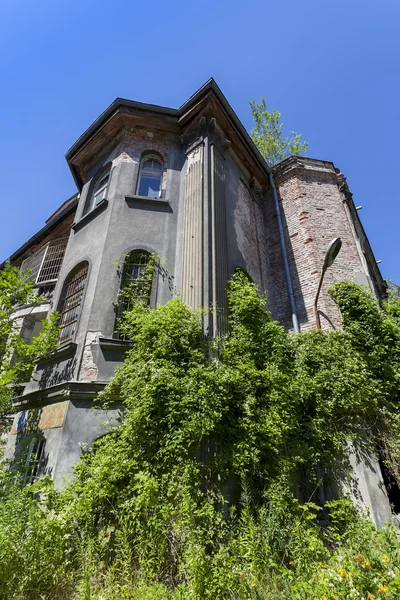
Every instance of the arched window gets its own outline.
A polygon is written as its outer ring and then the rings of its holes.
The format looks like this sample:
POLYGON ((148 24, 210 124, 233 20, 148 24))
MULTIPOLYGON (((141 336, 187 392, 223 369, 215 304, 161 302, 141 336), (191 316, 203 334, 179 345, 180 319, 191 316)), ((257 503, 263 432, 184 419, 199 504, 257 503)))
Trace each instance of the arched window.
POLYGON ((116 312, 116 319, 114 335, 115 339, 124 339, 124 336, 118 332, 118 323, 123 313, 131 308, 132 300, 140 300, 149 306, 150 302, 153 272, 150 266, 150 260, 151 256, 149 252, 142 250, 136 250, 131 252, 126 256, 122 272, 121 285, 116 312))
POLYGON ((104 171, 100 174, 95 182, 91 192, 89 200, 86 203, 84 214, 85 214, 92 210, 99 205, 101 201, 105 199, 110 179, 111 173, 111 166, 104 171))
POLYGON ((152 198, 159 198, 161 194, 163 167, 161 159, 155 155, 146 155, 141 162, 137 190, 137 194, 140 196, 152 198))
POLYGON ((82 300, 88 273, 88 263, 85 262, 76 267, 69 276, 66 281, 65 288, 60 311, 60 323, 59 344, 71 341, 76 331, 78 319, 80 314, 82 300))

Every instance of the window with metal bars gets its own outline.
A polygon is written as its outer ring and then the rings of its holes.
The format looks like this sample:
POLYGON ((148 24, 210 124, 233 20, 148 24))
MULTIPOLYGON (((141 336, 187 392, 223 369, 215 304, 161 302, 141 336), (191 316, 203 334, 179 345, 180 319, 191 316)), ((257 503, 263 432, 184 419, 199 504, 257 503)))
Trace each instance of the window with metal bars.
POLYGON ((68 342, 72 340, 76 330, 81 308, 82 301, 88 273, 88 263, 83 263, 76 268, 69 276, 66 283, 60 313, 60 323, 59 344, 68 342))
POLYGON ((44 458, 45 439, 41 437, 34 437, 30 439, 25 455, 25 459, 23 465, 23 476, 25 483, 31 483, 43 474, 44 458))
POLYGON ((57 281, 65 253, 67 242, 67 238, 62 238, 48 243, 22 262, 20 271, 23 272, 29 269, 30 273, 28 280, 41 285, 52 283, 57 281))
POLYGON ((122 275, 121 287, 116 310, 116 318, 114 334, 113 338, 123 340, 127 338, 118 329, 119 321, 123 313, 131 308, 133 300, 140 300, 149 306, 150 302, 152 282, 152 273, 148 270, 151 256, 148 252, 141 250, 135 250, 128 254, 125 260, 122 275))

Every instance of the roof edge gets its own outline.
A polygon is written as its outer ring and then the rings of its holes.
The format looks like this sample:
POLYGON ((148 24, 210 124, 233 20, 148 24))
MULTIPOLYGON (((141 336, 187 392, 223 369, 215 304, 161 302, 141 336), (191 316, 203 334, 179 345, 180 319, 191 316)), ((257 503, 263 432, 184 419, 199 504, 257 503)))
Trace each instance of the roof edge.
POLYGON ((202 96, 211 90, 215 95, 238 131, 248 149, 252 152, 258 162, 265 172, 269 175, 271 169, 252 140, 249 134, 234 111, 223 93, 214 79, 212 77, 197 90, 177 109, 120 98, 116 98, 108 107, 83 133, 67 152, 65 157, 69 164, 75 180, 78 185, 76 175, 70 161, 73 156, 88 140, 93 133, 100 127, 121 107, 134 108, 149 111, 161 115, 180 117, 202 96))
POLYGON ((113 115, 118 108, 123 107, 134 108, 171 116, 178 116, 178 110, 166 107, 121 98, 117 97, 100 115, 81 135, 65 154, 65 158, 69 162, 72 157, 79 149, 98 128, 102 126, 109 117, 113 115))
POLYGON ((42 237, 49 232, 59 224, 59 222, 71 213, 77 207, 79 199, 77 192, 75 200, 74 200, 60 212, 58 216, 49 222, 35 234, 26 242, 11 255, 0 264, 0 269, 2 269, 7 261, 11 262, 17 259, 17 257, 25 251, 31 245, 42 237))
POLYGON ((271 171, 271 169, 269 165, 258 149, 254 142, 230 104, 220 88, 214 78, 210 78, 207 82, 196 91, 178 110, 180 115, 190 107, 197 99, 210 90, 213 92, 232 121, 248 148, 255 156, 260 165, 264 169, 268 176, 271 171))

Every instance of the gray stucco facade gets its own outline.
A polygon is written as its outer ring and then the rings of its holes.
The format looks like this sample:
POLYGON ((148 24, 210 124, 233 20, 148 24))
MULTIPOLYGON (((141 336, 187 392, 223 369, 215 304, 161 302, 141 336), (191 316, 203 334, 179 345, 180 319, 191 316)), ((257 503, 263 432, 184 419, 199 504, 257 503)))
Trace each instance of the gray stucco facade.
MULTIPOLYGON (((204 306, 212 308, 204 323, 205 332, 210 338, 226 331, 226 282, 237 267, 245 270, 262 291, 270 295, 270 308, 275 318, 290 329, 291 323, 284 267, 282 261, 282 242, 287 244, 301 326, 304 330, 314 326, 310 316, 317 280, 313 260, 322 264, 324 246, 331 237, 348 235, 347 250, 330 277, 354 279, 361 273, 377 295, 384 288, 379 270, 360 257, 365 250, 371 264, 375 264, 370 248, 357 249, 360 227, 357 214, 350 216, 343 203, 352 203, 351 196, 346 200, 338 170, 330 163, 308 159, 292 159, 277 175, 284 218, 285 240, 280 239, 276 212, 272 203, 268 167, 214 81, 210 80, 178 110, 117 99, 81 137, 67 153, 67 159, 80 193, 74 201, 74 222, 68 229, 68 240, 56 283, 52 290, 50 311, 63 310, 67 281, 78 265, 88 264, 88 270, 73 338, 61 346, 51 358, 37 365, 32 379, 16 402, 17 412, 6 453, 11 459, 20 441, 38 430, 45 441, 44 468, 60 487, 82 452, 82 445, 90 444, 108 428, 104 422, 116 423, 123 409, 117 404, 108 411, 92 408, 97 393, 105 386, 124 357, 128 344, 114 336, 116 314, 115 301, 121 286, 121 269, 125 256, 134 250, 142 250, 160 256, 165 269, 155 271, 150 304, 162 304, 178 294, 193 308, 204 306), (328 224, 303 243, 319 245, 312 259, 294 246, 302 234, 303 213, 312 214, 311 207, 302 212, 294 192, 298 187, 299 172, 307 171, 309 189, 323 170, 324 184, 334 189, 331 199, 343 214, 334 232, 328 224), (139 172, 145 155, 159 157, 162 173, 160 194, 155 198, 138 195, 139 172), (97 181, 111 167, 106 194, 96 207, 88 211, 97 181), (25 415, 26 424, 21 427, 21 412, 25 415)), ((384 491, 375 503, 378 523, 388 518, 388 502, 384 491)), ((320 301, 332 324, 340 318, 325 294, 320 301)), ((380 485, 380 472, 370 479, 359 469, 363 487, 380 485)), ((15 264, 21 262, 17 251, 12 257, 15 264)), ((311 193, 310 203, 318 200, 311 193)))

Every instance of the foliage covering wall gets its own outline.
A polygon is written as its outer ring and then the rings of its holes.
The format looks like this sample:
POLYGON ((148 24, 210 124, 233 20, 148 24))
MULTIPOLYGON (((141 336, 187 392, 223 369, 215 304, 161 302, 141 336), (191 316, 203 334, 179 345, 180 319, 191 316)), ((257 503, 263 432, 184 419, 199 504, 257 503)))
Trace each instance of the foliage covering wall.
POLYGON ((0 516, 0 598, 164 599, 297 599, 400 598, 400 558, 397 529, 389 524, 378 532, 366 515, 359 514, 347 498, 319 505, 321 480, 327 485, 334 482, 339 464, 345 474, 347 442, 384 446, 389 467, 397 475, 400 424, 398 408, 400 365, 400 301, 396 295, 379 307, 366 290, 348 282, 336 285, 330 292, 342 311, 344 330, 325 333, 314 331, 290 337, 268 314, 265 300, 243 274, 235 275, 229 286, 230 335, 211 344, 202 336, 201 313, 193 313, 178 298, 152 310, 137 301, 121 326, 133 346, 99 401, 105 404, 122 397, 126 409, 122 424, 101 438, 76 467, 74 479, 61 494, 46 480, 23 488, 15 471, 2 473, 0 516))

